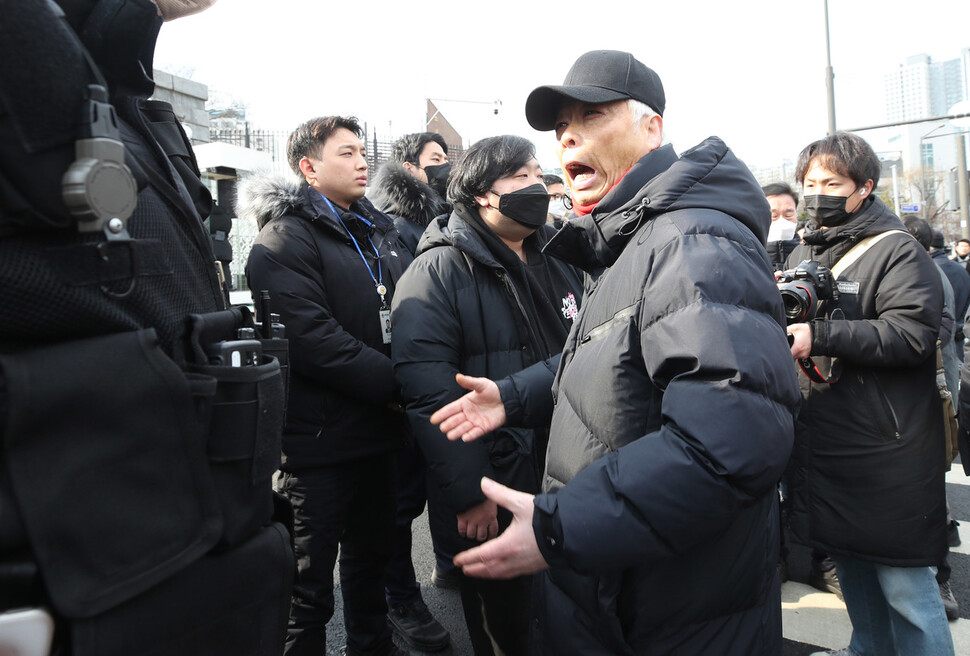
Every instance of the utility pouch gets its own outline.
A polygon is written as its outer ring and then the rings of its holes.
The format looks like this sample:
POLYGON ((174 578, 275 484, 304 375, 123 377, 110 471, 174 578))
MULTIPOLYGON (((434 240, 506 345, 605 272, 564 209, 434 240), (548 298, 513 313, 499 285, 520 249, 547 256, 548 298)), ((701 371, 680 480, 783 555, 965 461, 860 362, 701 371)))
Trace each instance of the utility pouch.
POLYGON ((264 331, 263 324, 257 324, 247 306, 239 305, 223 311, 201 315, 190 315, 189 353, 196 364, 204 364, 208 362, 205 347, 221 340, 230 340, 236 338, 239 329, 254 329, 257 335, 261 333, 265 336, 259 339, 263 354, 271 356, 278 360, 283 384, 284 402, 284 411, 288 394, 289 372, 288 340, 275 335, 284 332, 282 324, 274 324, 264 331))
POLYGON ((34 554, 52 602, 59 613, 71 619, 90 617, 116 606, 157 585, 213 548, 222 533, 222 523, 206 456, 205 436, 192 389, 202 381, 190 382, 178 366, 162 351, 153 328, 63 343, 0 356, 8 397, 4 445, 10 484, 34 554))
POLYGON ((272 519, 274 507, 271 477, 280 466, 283 417, 285 398, 279 360, 263 353, 258 362, 236 366, 198 362, 200 354, 208 360, 209 345, 218 342, 220 337, 230 340, 250 316, 237 307, 223 312, 190 316, 191 349, 197 361, 188 365, 188 370, 202 380, 207 378, 215 383, 210 387, 197 386, 197 399, 209 419, 206 446, 206 452, 223 519, 223 531, 218 547, 231 549, 272 519))
POLYGON ((259 529, 244 542, 231 550, 210 552, 161 584, 128 602, 95 617, 71 623, 68 629, 71 656, 169 656, 175 654, 182 656, 279 656, 283 648, 295 566, 287 532, 280 524, 272 523, 259 529))

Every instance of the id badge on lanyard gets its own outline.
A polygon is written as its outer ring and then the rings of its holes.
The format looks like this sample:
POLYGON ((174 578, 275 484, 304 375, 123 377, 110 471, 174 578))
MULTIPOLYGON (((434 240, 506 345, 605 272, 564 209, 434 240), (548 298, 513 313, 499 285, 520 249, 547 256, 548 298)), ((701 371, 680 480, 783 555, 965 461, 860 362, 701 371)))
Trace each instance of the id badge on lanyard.
POLYGON ((379 311, 383 341, 384 344, 391 344, 391 313, 389 309, 382 309, 379 311))
MULTIPOLYGON (((386 300, 387 288, 383 283, 383 279, 380 254, 368 235, 368 240, 373 251, 377 262, 377 275, 372 271, 355 236, 350 231, 329 199, 321 194, 350 238, 375 285, 378 294, 381 300, 381 306, 379 312, 380 327, 383 343, 391 344, 391 322, 390 318, 391 312, 386 300)), ((363 217, 355 213, 358 218, 370 225, 363 217)))

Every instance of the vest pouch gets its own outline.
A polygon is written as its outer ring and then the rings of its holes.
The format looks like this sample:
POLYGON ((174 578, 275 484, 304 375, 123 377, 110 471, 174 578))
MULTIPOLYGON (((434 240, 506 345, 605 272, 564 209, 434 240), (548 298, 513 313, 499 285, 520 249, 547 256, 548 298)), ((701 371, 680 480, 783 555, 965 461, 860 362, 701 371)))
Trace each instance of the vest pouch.
POLYGON ((91 617, 127 601, 170 577, 209 551, 222 534, 222 522, 206 457, 206 441, 188 378, 162 350, 153 328, 56 344, 0 356, 0 366, 7 387, 8 405, 3 444, 10 484, 31 549, 55 609, 69 619, 91 617))
POLYGON ((283 650, 295 566, 289 535, 281 525, 271 522, 232 550, 211 552, 159 585, 118 607, 94 617, 69 623, 67 630, 71 656, 171 656, 278 656, 283 650))
POLYGON ((225 549, 235 546, 271 520, 273 513, 272 475, 280 467, 284 399, 280 365, 276 358, 264 355, 261 364, 252 366, 189 365, 190 371, 197 375, 202 374, 216 381, 208 415, 210 416, 206 449, 209 466, 223 520, 223 532, 218 546, 225 549))
POLYGON ((265 356, 271 356, 276 358, 279 362, 284 397, 283 407, 284 415, 282 424, 285 424, 285 411, 288 399, 289 383, 289 361, 288 340, 283 338, 261 339, 262 351, 265 356))

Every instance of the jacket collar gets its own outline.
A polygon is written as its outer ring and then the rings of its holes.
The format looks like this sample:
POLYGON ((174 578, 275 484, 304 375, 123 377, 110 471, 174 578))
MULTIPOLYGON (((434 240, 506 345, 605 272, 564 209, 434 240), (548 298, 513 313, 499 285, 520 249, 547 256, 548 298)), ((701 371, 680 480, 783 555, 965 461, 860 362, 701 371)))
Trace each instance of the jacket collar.
POLYGON ((906 230, 901 221, 878 197, 871 195, 864 203, 863 207, 850 217, 845 224, 824 229, 807 230, 803 237, 804 242, 811 245, 818 252, 822 252, 838 244, 848 243, 853 244, 866 237, 895 229, 906 230))
POLYGON ((601 200, 590 214, 569 219, 547 245, 544 252, 568 261, 587 271, 612 265, 616 260, 642 219, 643 212, 639 212, 645 195, 644 188, 649 182, 670 168, 678 159, 673 147, 668 144, 652 151, 639 160, 613 189, 601 200))
MULTIPOLYGON (((458 202, 450 215, 440 216, 432 221, 422 236, 418 246, 416 256, 439 246, 452 246, 479 263, 492 268, 507 269, 491 251, 483 238, 470 224, 476 217, 471 213, 476 211, 458 202)), ((525 240, 538 252, 547 242, 547 234, 542 226, 525 240)))
POLYGON ((374 205, 390 216, 399 216, 422 228, 426 227, 433 219, 450 211, 450 207, 433 188, 410 174, 400 162, 388 161, 380 168, 373 185, 373 189, 369 196, 374 205))
MULTIPOLYGON (((336 204, 331 207, 320 193, 304 181, 301 189, 309 219, 319 223, 338 233, 344 237, 348 236, 336 213, 341 211, 336 204)), ((350 211, 361 216, 372 224, 375 233, 384 234, 394 226, 392 220, 374 207, 370 201, 363 197, 351 204, 350 211)))

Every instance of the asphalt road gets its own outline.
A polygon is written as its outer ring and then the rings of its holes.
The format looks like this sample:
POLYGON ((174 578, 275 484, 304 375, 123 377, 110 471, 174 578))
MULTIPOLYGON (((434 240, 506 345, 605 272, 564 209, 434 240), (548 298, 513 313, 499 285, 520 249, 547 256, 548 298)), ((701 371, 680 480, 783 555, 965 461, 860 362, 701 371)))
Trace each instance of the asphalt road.
MULTIPOLYGON (((835 595, 818 591, 806 584, 809 568, 809 549, 790 542, 789 567, 790 581, 781 586, 785 642, 781 656, 804 656, 820 649, 837 649, 847 645, 851 628, 844 606, 835 595)), ((961 533, 963 545, 950 550, 951 586, 960 607, 960 619, 950 624, 957 655, 970 654, 970 478, 964 476, 962 466, 956 462, 947 476, 947 493, 953 517, 962 522, 961 533)), ((437 652, 437 656, 471 656, 472 652, 465 627, 458 592, 431 587, 430 580, 433 561, 426 513, 413 524, 414 540, 413 560, 418 580, 422 584, 424 598, 431 612, 451 634, 451 645, 446 650, 437 652)), ((328 656, 337 656, 345 642, 339 586, 337 576, 337 610, 328 627, 328 656)), ((411 650, 411 656, 423 656, 427 653, 411 650)), ((399 642, 402 649, 407 646, 399 642)))

